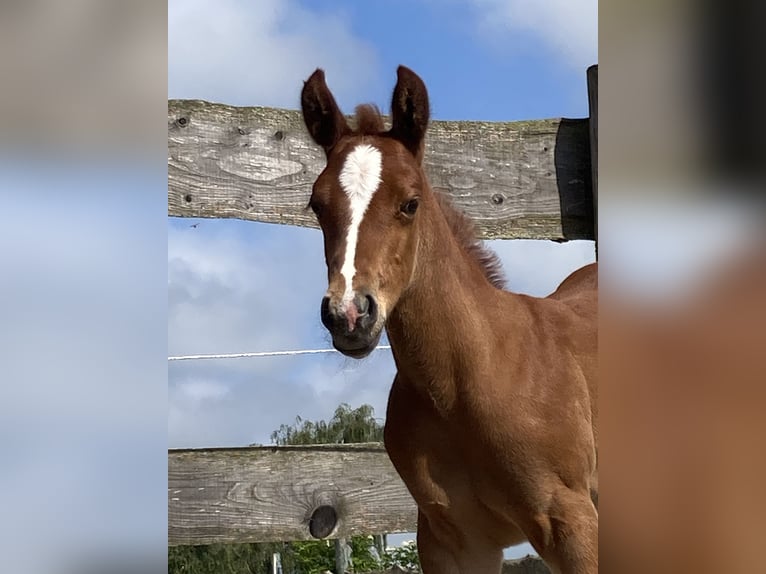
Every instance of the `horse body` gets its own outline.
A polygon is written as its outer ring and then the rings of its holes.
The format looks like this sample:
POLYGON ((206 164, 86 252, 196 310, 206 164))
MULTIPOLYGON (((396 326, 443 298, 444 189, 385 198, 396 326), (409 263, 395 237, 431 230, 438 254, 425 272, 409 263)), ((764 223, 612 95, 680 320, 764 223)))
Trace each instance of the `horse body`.
POLYGON ((595 264, 572 274, 551 297, 539 299, 498 290, 472 268, 461 253, 443 254, 438 251, 459 249, 453 242, 434 242, 437 252, 423 255, 422 277, 415 277, 386 323, 398 372, 391 391, 386 418, 385 443, 392 461, 413 495, 422 514, 418 527, 419 545, 425 550, 433 548, 433 572, 481 572, 477 565, 491 559, 486 571, 497 573, 502 549, 529 539, 555 569, 557 560, 550 555, 555 525, 549 510, 565 504, 580 504, 594 520, 589 492, 596 489, 595 386, 587 383, 595 380, 596 323, 587 314, 595 312, 595 264), (445 268, 442 261, 459 262, 445 268))
POLYGON ((419 507, 418 544, 424 574, 498 573, 504 548, 528 539, 554 572, 597 573, 597 512, 592 499, 597 497, 596 360, 596 264, 573 272, 549 298, 535 298, 501 290, 496 260, 475 241, 471 225, 431 189, 421 165, 428 106, 424 84, 413 72, 401 67, 392 105, 392 129, 383 133, 381 121, 362 109, 357 133, 348 128, 318 70, 306 84, 302 96, 304 117, 312 137, 325 148, 329 164, 315 185, 311 202, 323 230, 330 288, 322 304, 322 318, 339 350, 353 357, 365 356, 376 345, 383 327, 387 330, 397 368, 388 403, 384 440, 389 456, 419 507))

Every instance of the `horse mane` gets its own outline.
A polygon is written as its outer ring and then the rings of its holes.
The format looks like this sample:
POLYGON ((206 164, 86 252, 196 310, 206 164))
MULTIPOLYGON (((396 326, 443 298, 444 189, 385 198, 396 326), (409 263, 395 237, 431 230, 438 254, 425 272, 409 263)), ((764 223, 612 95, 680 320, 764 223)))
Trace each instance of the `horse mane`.
MULTIPOLYGON (((475 228, 472 220, 453 206, 446 194, 434 191, 439 206, 452 232, 458 243, 467 255, 476 262, 490 283, 498 289, 504 289, 506 281, 502 269, 501 261, 496 254, 485 246, 483 242, 476 237, 475 228)), ((355 112, 355 118, 356 128, 353 132, 358 135, 381 135, 385 130, 383 119, 379 109, 374 104, 363 104, 356 107, 355 112)))
POLYGON ((355 112, 356 128, 355 133, 358 135, 379 135, 386 130, 385 128, 382 116, 378 107, 372 104, 363 104, 356 107, 355 112))
POLYGON ((502 268, 502 264, 496 253, 486 247, 483 241, 477 238, 473 221, 454 207, 445 193, 434 191, 437 202, 455 238, 466 254, 477 263, 490 283, 498 289, 505 289, 506 281, 502 268))

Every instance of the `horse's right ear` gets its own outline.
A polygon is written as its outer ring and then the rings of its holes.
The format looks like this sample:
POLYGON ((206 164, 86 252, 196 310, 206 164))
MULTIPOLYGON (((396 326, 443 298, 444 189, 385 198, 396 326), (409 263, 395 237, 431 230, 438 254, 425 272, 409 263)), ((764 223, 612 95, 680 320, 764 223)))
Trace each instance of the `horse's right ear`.
POLYGON ((350 131, 349 127, 332 94, 326 84, 324 71, 318 68, 304 84, 301 96, 302 113, 305 124, 313 140, 319 145, 323 147, 327 156, 342 136, 350 131))

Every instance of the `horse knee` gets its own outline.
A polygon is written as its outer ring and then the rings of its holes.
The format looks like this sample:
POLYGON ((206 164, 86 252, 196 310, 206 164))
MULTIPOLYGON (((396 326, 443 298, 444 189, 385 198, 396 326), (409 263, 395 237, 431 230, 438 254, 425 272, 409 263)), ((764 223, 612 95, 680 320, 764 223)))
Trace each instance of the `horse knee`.
POLYGON ((549 529, 549 535, 546 547, 541 554, 545 560, 550 562, 561 572, 567 574, 595 574, 598 570, 598 515, 589 492, 579 492, 563 488, 553 496, 546 516, 549 529))
POLYGON ((417 540, 419 560, 423 574, 460 574, 457 563, 452 553, 452 549, 441 540, 437 536, 427 517, 420 511, 418 518, 417 540))

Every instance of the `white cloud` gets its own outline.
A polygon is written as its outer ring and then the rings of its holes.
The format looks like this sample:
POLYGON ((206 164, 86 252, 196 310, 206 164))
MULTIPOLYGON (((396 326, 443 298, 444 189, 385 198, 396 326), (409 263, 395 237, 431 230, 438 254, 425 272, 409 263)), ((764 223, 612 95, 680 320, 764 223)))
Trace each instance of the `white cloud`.
POLYGON ((298 108, 301 84, 316 67, 326 69, 329 84, 341 104, 353 105, 374 91, 378 79, 376 55, 371 45, 354 36, 346 19, 341 14, 316 12, 301 6, 296 0, 170 0, 168 4, 168 94, 170 98, 204 99, 235 105, 253 105, 298 108))
POLYGON ((583 70, 589 66, 598 62, 598 0, 472 0, 473 5, 479 12, 481 30, 489 33, 491 37, 498 39, 509 34, 531 33, 548 45, 553 54, 559 57, 563 63, 578 70, 583 70))
POLYGON ((226 385, 207 380, 190 380, 179 385, 182 394, 191 401, 196 403, 204 401, 210 401, 220 399, 229 393, 229 389, 226 385))
MULTIPOLYGON (((300 347, 319 334, 318 308, 325 287, 321 284, 325 274, 321 238, 317 230, 297 229, 268 229, 261 224, 257 235, 248 229, 256 224, 229 221, 205 221, 196 229, 168 229, 168 321, 169 351, 171 355, 279 350, 300 347), (244 237, 258 237, 257 244, 249 243, 236 234, 237 229, 245 233, 244 237), (296 287, 294 268, 301 269, 302 282, 296 287), (296 325, 306 325, 303 331, 292 327, 296 325)), ((252 369, 251 361, 228 361, 231 366, 252 369)))

